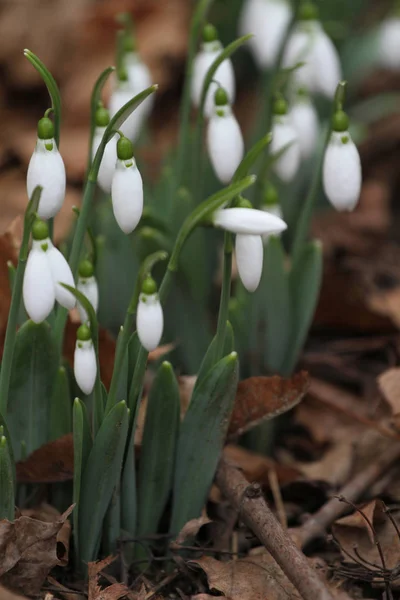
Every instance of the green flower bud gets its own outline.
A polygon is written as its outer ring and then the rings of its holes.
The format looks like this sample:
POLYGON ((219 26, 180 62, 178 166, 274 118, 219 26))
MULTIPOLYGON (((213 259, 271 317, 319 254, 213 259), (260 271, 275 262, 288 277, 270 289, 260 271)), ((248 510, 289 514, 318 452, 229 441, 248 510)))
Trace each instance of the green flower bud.
POLYGON ((278 193, 276 187, 271 184, 267 184, 264 195, 264 204, 268 206, 273 206, 279 203, 279 198, 278 193))
POLYGON ((131 53, 136 51, 136 46, 135 41, 132 35, 128 34, 124 36, 123 45, 123 49, 125 53, 131 53))
POLYGON ((109 124, 110 118, 109 110, 102 106, 101 106, 97 108, 95 116, 95 125, 98 127, 105 127, 109 124))
POLYGON ((33 224, 32 229, 32 235, 33 239, 39 241, 47 239, 49 236, 49 230, 48 226, 46 222, 41 220, 42 219, 36 219, 33 224))
POLYGON ((128 160, 133 158, 133 146, 130 140, 127 138, 123 136, 118 140, 117 145, 117 153, 118 159, 123 160, 128 160))
POLYGON ((157 285, 153 278, 149 276, 143 281, 142 286, 142 293, 146 294, 147 295, 152 295, 156 293, 157 291, 157 285))
POLYGON ((333 131, 339 132, 343 132, 348 130, 349 124, 349 119, 347 115, 344 111, 340 110, 334 113, 332 120, 332 127, 333 131))
POLYGON ((93 265, 91 261, 87 259, 84 260, 80 262, 78 273, 79 271, 79 276, 82 278, 87 278, 92 277, 94 273, 94 269, 93 265))
POLYGON ((319 12, 317 7, 313 2, 309 2, 307 1, 302 3, 299 10, 299 20, 308 21, 313 20, 317 20, 319 16, 319 12))
POLYGON ((77 333, 77 340, 80 341, 87 341, 91 340, 91 333, 90 329, 87 325, 83 324, 78 328, 77 333))
POLYGON ((252 203, 247 199, 240 196, 238 199, 236 206, 238 208, 253 208, 252 203))
POLYGON ((224 88, 220 87, 216 90, 214 97, 214 101, 216 106, 224 106, 228 104, 228 97, 226 92, 224 88))
POLYGON ((117 77, 118 81, 123 82, 129 81, 128 80, 128 76, 126 68, 124 66, 120 66, 117 70, 117 77))
POLYGON ((212 42, 218 40, 218 33, 216 28, 211 24, 206 24, 203 30, 202 37, 203 37, 203 41, 206 43, 212 42))
POLYGON ((279 97, 274 103, 273 108, 273 114, 276 115, 286 115, 288 111, 288 105, 286 101, 283 97, 279 97))
POLYGON ((54 138, 54 125, 50 118, 46 117, 41 118, 38 123, 37 134, 39 139, 43 139, 45 140, 54 138))

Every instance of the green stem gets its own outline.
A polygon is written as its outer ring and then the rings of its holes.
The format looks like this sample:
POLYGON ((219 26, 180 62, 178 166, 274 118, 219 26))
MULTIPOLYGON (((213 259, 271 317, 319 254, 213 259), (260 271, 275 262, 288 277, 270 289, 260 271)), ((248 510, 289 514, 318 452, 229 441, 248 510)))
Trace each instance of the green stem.
POLYGON ((231 286, 232 260, 232 235, 229 233, 225 233, 224 246, 224 251, 223 274, 221 293, 219 310, 216 337, 216 347, 215 351, 214 364, 223 358, 223 351, 225 340, 227 320, 228 320, 229 305, 231 286))

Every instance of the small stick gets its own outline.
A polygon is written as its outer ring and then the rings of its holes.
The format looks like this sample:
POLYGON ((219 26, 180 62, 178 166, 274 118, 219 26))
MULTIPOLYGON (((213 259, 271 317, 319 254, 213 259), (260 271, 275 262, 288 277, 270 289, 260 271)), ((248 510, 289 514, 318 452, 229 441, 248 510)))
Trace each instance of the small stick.
POLYGON ((281 525, 285 531, 287 528, 287 520, 286 513, 280 489, 277 474, 275 469, 270 469, 268 472, 268 479, 271 489, 275 505, 278 518, 281 525))
POLYGON ((306 557, 296 546, 290 537, 282 528, 268 506, 264 498, 259 484, 249 484, 239 469, 225 459, 221 458, 217 472, 216 481, 218 486, 224 495, 238 511, 241 518, 263 544, 282 569, 287 577, 298 591, 304 600, 333 600, 333 597, 317 574, 308 563, 306 557))
MULTIPOLYGON (((394 462, 400 458, 400 448, 399 444, 393 444, 371 464, 365 469, 356 475, 352 480, 342 487, 338 495, 351 502, 357 501, 370 487, 373 483, 385 473, 394 462)), ((347 507, 336 498, 332 498, 324 505, 301 526, 290 531, 298 546, 303 548, 314 539, 324 536, 329 526, 337 519, 347 512, 347 507)))

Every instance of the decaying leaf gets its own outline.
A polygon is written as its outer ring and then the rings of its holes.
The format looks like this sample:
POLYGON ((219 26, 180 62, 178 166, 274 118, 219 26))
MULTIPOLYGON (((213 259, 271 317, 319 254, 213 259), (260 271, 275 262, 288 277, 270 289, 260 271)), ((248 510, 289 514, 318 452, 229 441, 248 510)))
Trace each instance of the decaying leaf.
POLYGON ((202 526, 211 523, 211 519, 209 519, 205 512, 199 517, 191 520, 187 522, 181 530, 176 538, 171 545, 174 547, 178 547, 184 544, 187 540, 196 536, 202 526))
POLYGON ((400 368, 392 368, 387 370, 378 377, 378 382, 379 388, 384 398, 390 407, 392 414, 392 421, 396 429, 400 429, 400 368))
POLYGON ((263 421, 268 420, 288 411, 299 403, 309 388, 309 374, 303 371, 286 380, 280 376, 264 377, 252 377, 239 382, 235 403, 228 432, 228 438, 239 436, 263 421))
POLYGON ((72 432, 42 446, 35 451, 24 461, 20 461, 16 464, 17 480, 21 483, 52 483, 72 480, 73 476, 73 439, 72 432))
POLYGON ((275 471, 280 485, 284 485, 301 477, 300 471, 288 465, 280 464, 271 458, 248 450, 240 446, 232 444, 228 444, 224 449, 224 456, 231 462, 240 468, 248 481, 253 482, 257 482, 269 487, 269 473, 271 470, 275 471))
POLYGON ((26 596, 22 596, 11 591, 7 589, 0 585, 0 596, 1 600, 28 600, 26 596))
POLYGON ((67 511, 53 521, 48 522, 24 515, 11 522, 4 520, 0 521, 0 555, 3 559, 0 563, 0 583, 6 587, 16 591, 31 595, 39 592, 44 581, 51 569, 57 565, 65 565, 68 558, 68 549, 60 540, 60 533, 73 509, 72 505, 67 511))
POLYGON ((88 600, 118 600, 128 594, 129 592, 128 588, 123 584, 119 583, 115 583, 106 588, 102 589, 99 584, 100 573, 115 560, 116 557, 109 556, 102 560, 95 562, 90 562, 88 565, 88 575, 89 579, 88 588, 88 600))

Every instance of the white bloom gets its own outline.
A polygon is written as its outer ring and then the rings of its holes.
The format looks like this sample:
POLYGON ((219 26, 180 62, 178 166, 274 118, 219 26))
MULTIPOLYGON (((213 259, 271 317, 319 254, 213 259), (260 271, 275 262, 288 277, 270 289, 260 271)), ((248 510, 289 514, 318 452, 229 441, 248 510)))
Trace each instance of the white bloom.
POLYGON ((379 56, 381 64, 386 68, 396 70, 400 69, 400 17, 393 17, 386 18, 381 25, 379 33, 379 56))
MULTIPOLYGON (((119 81, 116 87, 111 94, 109 108, 111 118, 128 102, 133 98, 136 94, 129 81, 119 81)), ((120 127, 120 129, 129 140, 133 141, 137 138, 139 130, 139 122, 136 113, 137 108, 124 122, 120 127)))
MULTIPOLYGON (((125 54, 125 64, 130 86, 133 92, 133 96, 135 96, 152 85, 151 75, 149 69, 141 60, 137 52, 129 52, 125 54)), ((143 125, 150 113, 154 104, 154 94, 152 94, 141 103, 135 110, 132 116, 132 124, 135 120, 135 127, 133 130, 133 142, 137 138, 143 125)))
POLYGON ((338 84, 341 79, 341 67, 336 48, 323 29, 319 21, 300 21, 289 38, 284 54, 283 61, 284 67, 292 67, 301 61, 306 64, 294 71, 293 80, 298 87, 306 87, 311 93, 320 93, 330 98, 334 96, 338 84))
POLYGON ((23 280, 23 299, 25 308, 28 315, 35 323, 40 323, 45 320, 52 311, 55 301, 55 288, 47 258, 47 253, 42 246, 46 247, 47 240, 42 241, 34 240, 32 244, 32 248, 29 254, 23 280))
POLYGON ((310 99, 306 97, 301 97, 296 100, 289 113, 291 122, 297 133, 301 155, 303 159, 309 158, 314 152, 316 147, 318 136, 318 117, 314 106, 310 99))
POLYGON ((272 135, 271 150, 272 154, 276 154, 286 146, 288 147, 278 160, 275 161, 273 167, 276 173, 282 181, 288 182, 292 180, 298 171, 300 164, 300 148, 297 133, 292 124, 289 115, 275 116, 272 131, 272 135))
MULTIPOLYGON (((95 312, 97 312, 98 308, 99 298, 99 291, 97 282, 96 277, 93 276, 89 277, 79 277, 78 281, 77 286, 78 291, 85 295, 92 305, 95 312)), ((77 305, 80 317, 81 323, 86 323, 89 319, 85 309, 78 301, 77 305)))
POLYGON ((131 233, 136 227, 140 220, 143 210, 143 182, 139 171, 133 158, 126 160, 122 160, 118 159, 115 172, 112 183, 111 195, 114 215, 118 224, 123 232, 127 234, 131 233))
POLYGON ((250 292, 254 292, 257 288, 261 279, 263 263, 263 244, 262 237, 259 235, 237 234, 235 243, 236 261, 239 275, 242 282, 246 289, 250 292))
POLYGON ((65 197, 66 179, 65 166, 54 139, 39 139, 38 137, 35 149, 30 160, 27 176, 27 194, 30 199, 36 186, 41 185, 43 188, 37 213, 39 217, 46 220, 55 216, 61 208, 65 197))
MULTIPOLYGON (((193 65, 192 88, 191 92, 193 104, 198 107, 200 103, 204 81, 208 71, 212 64, 219 55, 223 49, 221 44, 217 41, 203 43, 202 49, 196 57, 193 65)), ((235 78, 232 63, 230 59, 226 59, 219 66, 208 89, 204 110, 204 114, 208 117, 212 114, 214 105, 213 99, 218 86, 216 82, 226 90, 229 100, 229 104, 233 104, 235 97, 235 78)))
POLYGON ((247 0, 244 3, 239 23, 240 35, 245 35, 251 33, 255 36, 249 40, 249 45, 260 68, 272 67, 276 63, 277 55, 285 33, 291 18, 291 8, 289 3, 285 0, 247 0))
POLYGON ((285 230, 287 227, 286 223, 280 218, 269 213, 259 210, 251 208, 245 208, 237 207, 237 208, 218 209, 213 215, 213 222, 214 226, 219 227, 227 231, 238 234, 251 234, 256 235, 273 234, 277 234, 285 230))
POLYGON ((157 348, 161 339, 163 331, 163 313, 159 298, 157 293, 153 294, 149 294, 141 293, 137 309, 137 318, 136 323, 138 336, 141 343, 146 350, 150 352, 157 348))
MULTIPOLYGON (((261 206, 261 210, 268 213, 281 219, 283 219, 283 213, 280 204, 276 203, 276 204, 265 205, 261 206)), ((272 235, 276 235, 280 236, 282 232, 277 232, 279 233, 270 234, 266 234, 262 235, 263 242, 266 243, 270 237, 272 235)))
POLYGON ((62 253, 50 243, 46 255, 53 280, 55 288, 55 296, 57 301, 64 307, 70 310, 75 307, 76 301, 74 296, 60 284, 66 284, 71 287, 75 287, 74 278, 68 263, 62 253))
POLYGON ((226 184, 230 182, 243 157, 244 151, 244 143, 241 131, 238 123, 229 106, 217 106, 209 121, 207 131, 207 148, 211 163, 216 174, 220 181, 226 184))
MULTIPOLYGON (((114 135, 106 145, 98 174, 98 184, 105 193, 109 194, 111 190, 112 179, 114 174, 117 158, 116 146, 117 142, 117 135, 114 135)), ((97 151, 105 131, 107 127, 96 127, 94 133, 92 149, 92 160, 93 160, 97 151)))
POLYGON ((87 395, 91 393, 94 387, 97 373, 97 365, 95 352, 92 340, 86 340, 82 341, 77 339, 74 355, 74 373, 76 381, 80 389, 87 395))
POLYGON ((362 180, 361 163, 359 153, 348 132, 333 132, 324 157, 323 170, 323 182, 325 193, 332 205, 339 211, 352 211, 357 204, 360 196, 362 180))

